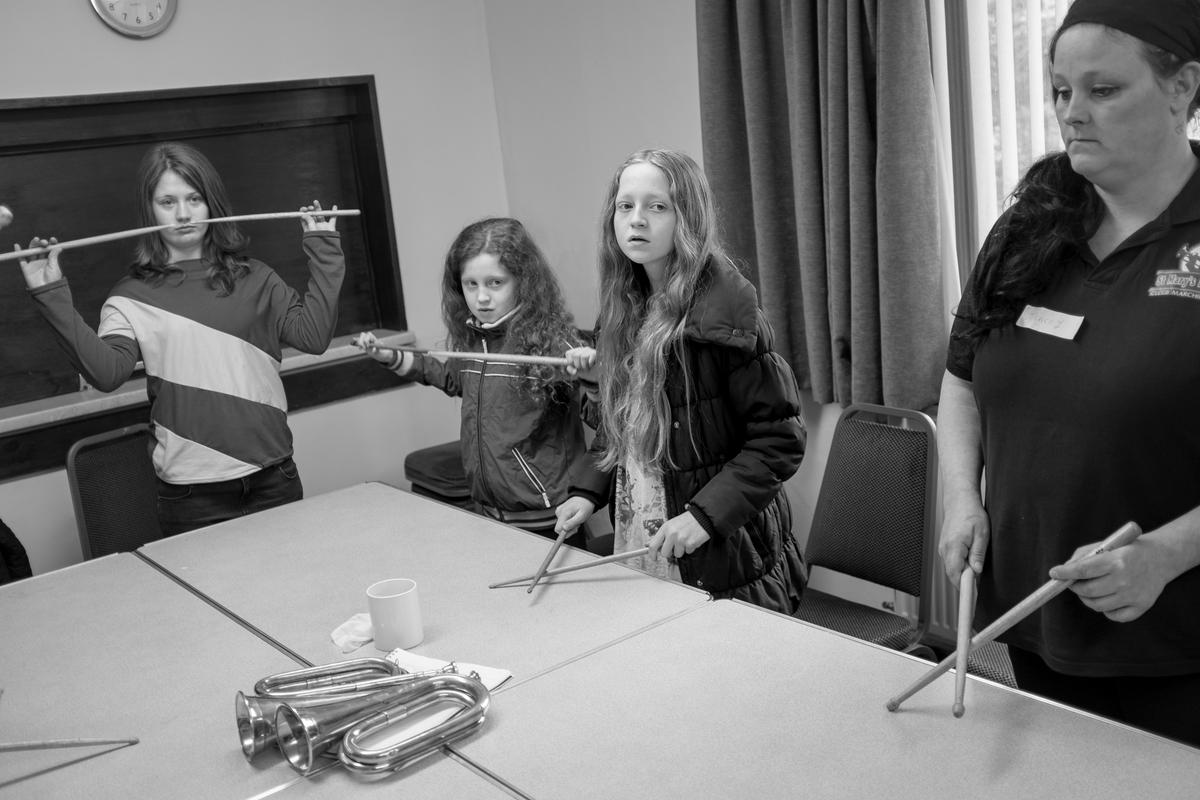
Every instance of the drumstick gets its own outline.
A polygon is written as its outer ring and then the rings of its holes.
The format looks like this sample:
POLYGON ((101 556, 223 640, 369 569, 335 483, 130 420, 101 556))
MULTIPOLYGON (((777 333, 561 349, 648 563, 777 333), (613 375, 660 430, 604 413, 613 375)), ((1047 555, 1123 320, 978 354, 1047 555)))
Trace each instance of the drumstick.
POLYGON ((557 366, 568 366, 569 360, 564 357, 559 357, 468 351, 438 351, 405 346, 389 347, 377 345, 371 345, 366 348, 376 352, 392 353, 407 352, 445 359, 452 358, 474 359, 488 362, 520 364, 524 363, 557 366))
MULTIPOLYGON (((1051 579, 971 639, 968 650, 974 650, 991 641, 1032 613, 1069 587, 1075 581, 1051 579)), ((888 711, 896 711, 902 702, 932 682, 938 677, 948 671, 955 661, 957 653, 951 653, 919 679, 897 696, 887 702, 888 711)), ((1135 522, 1127 522, 1094 549, 1080 558, 1085 558, 1122 547, 1134 541, 1142 532, 1135 522)), ((1080 559, 1072 559, 1070 563, 1080 559)))
MULTIPOLYGON (((608 556, 585 563, 548 570, 541 577, 549 577, 562 574, 620 561, 647 554, 649 550, 649 546, 608 556)), ((496 588, 512 586, 532 579, 534 575, 531 575, 491 584, 488 588, 496 588)))
POLYGON ((124 739, 76 738, 72 739, 42 740, 6 743, 0 743, 0 752, 9 752, 63 748, 111 745, 127 746, 139 743, 139 739, 135 737, 124 739))
POLYGON ((569 532, 565 529, 559 533, 545 558, 534 575, 531 583, 526 592, 531 593, 543 575, 544 575, 552 560, 562 545, 569 532))
POLYGON ((975 597, 975 571, 968 565, 963 570, 960 581, 959 609, 957 627, 957 651, 955 697, 952 709, 954 717, 961 718, 965 710, 964 700, 971 635, 971 629, 975 597))
MULTIPOLYGON (((63 249, 80 247, 139 236, 181 226, 178 222, 170 224, 151 226, 104 234, 72 240, 42 247, 30 248, 0 254, 0 261, 12 260, 45 253, 53 249, 63 249)), ((294 218, 305 216, 325 217, 356 216, 362 213, 358 210, 337 210, 305 212, 275 212, 232 216, 202 220, 190 224, 208 224, 220 222, 230 222, 294 218)))

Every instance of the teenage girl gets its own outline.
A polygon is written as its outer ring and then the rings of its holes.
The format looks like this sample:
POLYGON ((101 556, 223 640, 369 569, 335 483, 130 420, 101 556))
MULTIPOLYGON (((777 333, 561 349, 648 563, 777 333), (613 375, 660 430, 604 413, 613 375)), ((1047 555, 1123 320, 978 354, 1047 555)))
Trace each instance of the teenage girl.
MULTIPOLYGON (((556 521, 555 508, 565 499, 569 472, 585 451, 576 382, 562 367, 491 362, 467 356, 444 362, 420 354, 373 350, 377 338, 365 332, 355 342, 393 371, 462 398, 461 441, 463 462, 472 497, 484 515, 553 538, 556 521)), ((519 221, 509 218, 490 218, 473 223, 460 232, 446 255, 443 273, 442 309, 449 350, 520 354, 558 354, 581 343, 553 273, 540 249, 519 221)), ((583 548, 586 539, 581 531, 567 542, 583 548)))
POLYGON ((34 238, 29 247, 48 247, 48 255, 20 262, 29 291, 73 365, 93 387, 106 392, 120 387, 130 376, 139 360, 144 362, 154 438, 153 461, 158 478, 158 513, 164 536, 300 499, 304 493, 294 460, 285 393, 279 374, 283 346, 314 354, 325 351, 333 334, 344 262, 334 218, 322 219, 320 203, 302 207, 302 246, 309 259, 310 279, 304 299, 264 263, 240 254, 247 242, 234 222, 208 224, 205 220, 233 215, 222 180, 208 158, 187 144, 167 143, 154 146, 141 162, 139 206, 142 226, 175 225, 140 238, 128 276, 118 282, 102 307, 98 331, 93 331, 76 312, 53 239, 34 238))
POLYGON ((800 465, 805 445, 798 389, 790 366, 772 349, 773 333, 758 305, 755 288, 739 273, 721 247, 708 182, 697 164, 685 154, 660 149, 634 153, 612 177, 602 217, 600 254, 601 302, 596 348, 575 348, 567 354, 588 391, 588 402, 599 405, 600 427, 591 449, 592 456, 575 474, 569 498, 558 510, 559 530, 572 530, 606 502, 612 501, 616 553, 649 546, 640 566, 650 572, 679 579, 720 597, 734 597, 789 614, 797 609, 807 574, 791 528, 790 508, 782 484, 800 465))

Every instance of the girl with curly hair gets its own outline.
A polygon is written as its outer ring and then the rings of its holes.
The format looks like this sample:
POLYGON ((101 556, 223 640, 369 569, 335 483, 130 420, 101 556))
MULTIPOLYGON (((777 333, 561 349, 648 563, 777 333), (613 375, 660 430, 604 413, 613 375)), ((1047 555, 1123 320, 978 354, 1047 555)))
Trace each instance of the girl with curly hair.
MULTIPOLYGON (((462 398, 461 441, 463 464, 473 500, 486 516, 554 538, 555 508, 565 497, 568 473, 585 451, 576 381, 560 367, 529 364, 506 364, 465 356, 444 362, 421 354, 375 349, 376 336, 364 332, 355 342, 394 372, 462 398)), ((582 342, 565 306, 559 285, 544 255, 518 219, 490 217, 468 225, 457 236, 446 255, 442 283, 442 317, 448 332, 447 345, 451 351, 537 355, 562 352, 582 342)), ((581 547, 587 544, 582 532, 567 542, 581 547)))

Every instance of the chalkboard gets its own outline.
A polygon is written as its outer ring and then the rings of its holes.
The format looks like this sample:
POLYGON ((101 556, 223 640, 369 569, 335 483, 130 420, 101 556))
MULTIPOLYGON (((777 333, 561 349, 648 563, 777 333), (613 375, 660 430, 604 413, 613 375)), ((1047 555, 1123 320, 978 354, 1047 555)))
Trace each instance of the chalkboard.
MULTIPOLYGON (((348 270, 340 296, 337 336, 372 328, 405 329, 403 300, 373 76, 350 77, 147 92, 0 101, 0 202, 12 208, 16 220, 0 234, 0 247, 25 246, 34 235, 70 240, 138 227, 137 166, 145 151, 160 141, 182 141, 197 147, 211 160, 226 184, 234 214, 293 211, 317 198, 325 207, 360 208, 362 216, 338 219, 348 270)), ((17 262, 0 262, 0 414, 3 407, 78 391, 80 378, 59 350, 27 293, 17 262)), ((136 238, 63 251, 62 265, 81 315, 94 327, 108 292, 129 267, 136 238)), ((251 238, 246 253, 267 263, 302 294, 307 282, 307 264, 300 247, 300 221, 290 219, 244 223, 241 230, 251 238)), ((288 396, 293 408, 309 405, 309 398, 288 396)))

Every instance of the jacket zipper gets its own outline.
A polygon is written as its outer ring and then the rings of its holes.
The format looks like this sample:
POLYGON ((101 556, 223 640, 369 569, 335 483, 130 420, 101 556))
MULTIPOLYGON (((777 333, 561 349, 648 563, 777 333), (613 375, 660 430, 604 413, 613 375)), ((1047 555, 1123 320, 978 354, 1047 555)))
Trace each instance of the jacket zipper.
POLYGON ((535 489, 540 495, 543 501, 545 508, 550 509, 551 505, 546 488, 530 465, 518 450, 514 447, 511 451, 527 478, 533 485, 535 489))
MULTIPOLYGON (((483 396, 484 382, 488 361, 480 360, 480 368, 477 393, 476 414, 476 435, 479 466, 480 464, 479 478, 492 507, 500 510, 496 502, 494 493, 486 476, 485 461, 486 452, 483 439, 483 396)), ((484 353, 489 353, 487 339, 481 336, 480 343, 484 353)))

